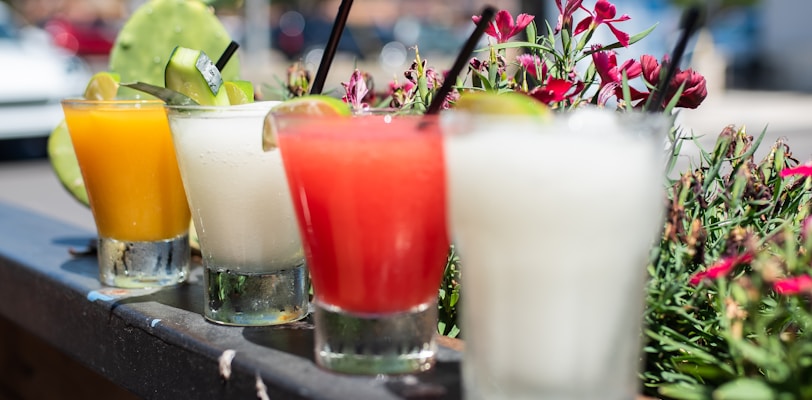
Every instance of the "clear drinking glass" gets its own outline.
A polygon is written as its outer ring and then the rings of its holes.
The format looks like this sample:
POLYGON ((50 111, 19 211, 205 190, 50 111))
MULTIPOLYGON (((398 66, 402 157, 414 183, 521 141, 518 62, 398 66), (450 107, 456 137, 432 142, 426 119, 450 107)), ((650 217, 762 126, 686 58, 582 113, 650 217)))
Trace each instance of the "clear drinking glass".
POLYGON ((552 399, 557 400, 634 399, 639 391, 638 373, 645 276, 649 253, 661 226, 664 207, 664 147, 667 124, 663 115, 623 114, 595 109, 586 109, 553 115, 552 121, 530 117, 473 115, 458 111, 448 113, 444 122, 449 195, 449 227, 463 266, 462 330, 466 345, 463 362, 464 393, 467 399, 552 399))
POLYGON ((62 101, 63 110, 88 195, 99 237, 98 252, 100 279, 106 285, 129 288, 157 287, 176 284, 187 280, 190 264, 190 249, 188 233, 190 225, 190 214, 180 177, 162 101, 123 100, 101 101, 67 99, 62 101))
POLYGON ((278 138, 314 288, 315 357, 318 365, 333 371, 356 374, 395 374, 427 370, 435 363, 437 319, 437 297, 448 250, 445 207, 445 182, 442 157, 442 138, 436 120, 375 114, 351 117, 298 116, 281 114, 271 114, 278 138))
POLYGON ((204 316, 211 321, 229 325, 268 325, 285 323, 301 319, 307 315, 309 300, 309 279, 279 150, 264 152, 262 148, 262 132, 264 117, 276 102, 258 102, 239 106, 167 106, 167 111, 182 176, 203 255, 205 296, 204 316))

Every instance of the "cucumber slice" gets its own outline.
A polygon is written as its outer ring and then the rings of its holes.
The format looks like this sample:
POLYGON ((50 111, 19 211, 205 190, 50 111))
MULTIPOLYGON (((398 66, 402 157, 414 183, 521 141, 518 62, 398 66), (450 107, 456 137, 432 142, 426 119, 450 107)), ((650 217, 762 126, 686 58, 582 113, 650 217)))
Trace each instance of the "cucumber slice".
POLYGON ((172 53, 165 69, 165 87, 183 94, 189 97, 200 105, 230 105, 229 97, 226 90, 221 90, 223 80, 220 72, 209 57, 203 51, 177 46, 172 53))

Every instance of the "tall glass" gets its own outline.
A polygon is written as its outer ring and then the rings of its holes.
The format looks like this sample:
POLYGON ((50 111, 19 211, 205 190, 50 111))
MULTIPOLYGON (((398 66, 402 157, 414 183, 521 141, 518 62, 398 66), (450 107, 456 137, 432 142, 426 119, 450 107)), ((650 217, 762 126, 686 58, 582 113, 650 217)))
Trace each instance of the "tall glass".
POLYGON ((452 111, 444 123, 447 130, 445 148, 448 175, 450 230, 464 267, 462 324, 466 347, 463 364, 464 391, 467 399, 634 399, 639 390, 638 377, 645 274, 648 256, 662 222, 664 204, 663 161, 666 120, 660 115, 619 115, 613 112, 590 109, 554 115, 552 122, 518 116, 486 117, 452 111))
POLYGON ((191 219, 176 160, 162 101, 122 100, 107 101, 75 100, 62 100, 65 117, 88 195, 99 237, 98 250, 100 281, 106 285, 129 288, 156 287, 176 284, 187 280, 190 261, 190 250, 188 233, 191 219))
POLYGON ((357 374, 393 374, 427 370, 434 364, 436 350, 437 316, 436 301, 448 250, 446 226, 442 138, 436 121, 384 115, 356 117, 317 117, 276 114, 271 116, 275 125, 314 288, 315 357, 318 365, 333 371, 357 374))
POLYGON ((264 152, 262 148, 262 132, 264 117, 275 102, 259 102, 240 106, 167 106, 167 111, 182 176, 203 255, 205 295, 204 316, 210 321, 231 325, 271 325, 294 321, 307 316, 309 300, 309 279, 279 150, 264 152))

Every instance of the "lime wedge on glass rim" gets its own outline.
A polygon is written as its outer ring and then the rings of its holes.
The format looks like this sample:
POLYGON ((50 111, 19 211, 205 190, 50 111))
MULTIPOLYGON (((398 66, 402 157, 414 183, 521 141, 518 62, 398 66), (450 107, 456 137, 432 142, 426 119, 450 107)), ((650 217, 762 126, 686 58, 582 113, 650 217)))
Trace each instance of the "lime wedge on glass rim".
POLYGON ((324 95, 308 95, 284 101, 273 107, 270 112, 266 117, 263 125, 262 146, 264 151, 271 151, 277 147, 277 139, 271 116, 271 113, 284 113, 301 115, 324 116, 352 116, 351 106, 339 99, 324 95))
POLYGON ((514 92, 509 92, 499 93, 487 91, 488 92, 473 92, 463 93, 460 97, 454 104, 453 108, 466 111, 476 115, 514 115, 535 116, 544 119, 552 118, 552 112, 548 106, 540 101, 526 94, 514 92))
MULTIPOLYGON (((58 179, 71 195, 84 205, 89 207, 89 201, 66 123, 63 119, 50 134, 47 145, 47 153, 53 169, 58 179)), ((115 99, 119 84, 119 75, 108 72, 98 72, 91 77, 84 93, 84 98, 90 100, 110 100, 115 99)))

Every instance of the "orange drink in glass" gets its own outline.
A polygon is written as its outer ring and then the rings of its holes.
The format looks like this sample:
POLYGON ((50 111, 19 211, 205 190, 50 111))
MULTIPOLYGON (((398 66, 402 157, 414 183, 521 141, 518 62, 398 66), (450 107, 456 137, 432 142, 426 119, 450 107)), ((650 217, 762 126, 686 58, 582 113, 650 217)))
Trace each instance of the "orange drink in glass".
POLYGON ((97 101, 85 100, 63 100, 62 104, 71 138, 86 187, 99 237, 98 249, 100 280, 107 285, 133 288, 173 285, 185 280, 189 272, 190 252, 188 234, 191 216, 179 173, 163 101, 129 100, 97 101))

